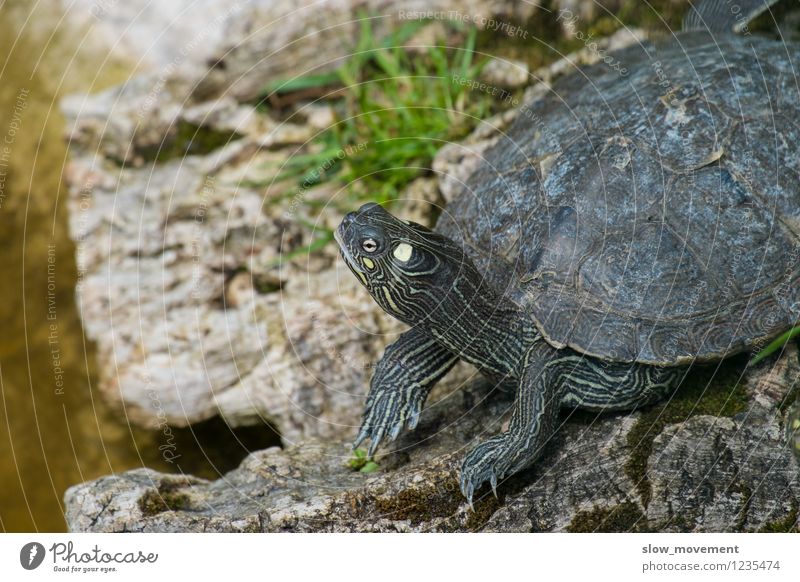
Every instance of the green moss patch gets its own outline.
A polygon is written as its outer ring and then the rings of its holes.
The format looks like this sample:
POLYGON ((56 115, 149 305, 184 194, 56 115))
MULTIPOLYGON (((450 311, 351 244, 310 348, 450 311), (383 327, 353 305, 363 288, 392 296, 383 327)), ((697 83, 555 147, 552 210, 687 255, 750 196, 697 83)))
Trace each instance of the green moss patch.
POLYGON ((646 531, 646 518, 637 505, 632 502, 624 502, 611 507, 597 507, 591 510, 578 512, 573 518, 566 530, 573 533, 611 532, 639 532, 646 531))
POLYGON ((686 421, 694 416, 705 415, 731 417, 746 410, 748 405, 748 401, 744 383, 741 378, 746 365, 746 358, 736 357, 722 363, 718 366, 710 366, 690 371, 679 388, 670 400, 646 410, 639 420, 628 434, 627 442, 631 449, 630 457, 625 467, 625 472, 634 483, 645 507, 649 504, 651 493, 651 486, 646 474, 647 461, 651 453, 654 440, 666 426, 686 421))
POLYGON ((365 450, 359 448, 354 451, 350 460, 348 460, 347 465, 351 470, 363 473, 372 473, 380 469, 379 465, 370 457, 368 457, 365 450))
POLYGON ((182 484, 178 483, 161 483, 157 489, 150 489, 138 499, 138 507, 144 516, 152 516, 166 511, 191 510, 191 500, 189 494, 185 491, 181 489, 182 484))
POLYGON ((375 499, 375 507, 382 517, 394 520, 408 520, 414 525, 431 521, 435 518, 441 518, 453 515, 458 509, 462 501, 457 481, 453 479, 440 484, 426 487, 404 489, 395 496, 375 499))
POLYGON ((204 155, 212 152, 244 136, 232 131, 222 131, 203 126, 199 126, 183 121, 178 121, 160 143, 140 147, 137 151, 138 155, 146 162, 163 162, 184 157, 190 155, 204 155))
POLYGON ((761 533, 800 533, 800 521, 798 521, 798 508, 795 506, 785 518, 768 523, 765 526, 758 530, 761 533))

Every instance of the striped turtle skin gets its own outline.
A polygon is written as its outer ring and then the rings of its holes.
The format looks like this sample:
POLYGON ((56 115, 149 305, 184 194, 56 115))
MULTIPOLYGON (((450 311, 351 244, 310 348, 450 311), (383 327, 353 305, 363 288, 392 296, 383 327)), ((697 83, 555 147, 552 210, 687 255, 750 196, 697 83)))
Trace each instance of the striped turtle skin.
POLYGON ((383 441, 415 427, 429 390, 459 359, 473 364, 492 381, 517 387, 517 394, 508 430, 478 445, 466 455, 461 472, 461 488, 471 505, 474 492, 485 482, 495 490, 500 479, 533 464, 555 429, 560 407, 578 407, 596 411, 636 409, 670 395, 692 363, 716 361, 759 346, 797 324, 800 317, 800 154, 800 46, 726 31, 745 29, 741 14, 755 15, 772 2, 740 1, 737 15, 723 8, 724 0, 709 0, 686 16, 687 29, 661 45, 643 44, 613 54, 627 73, 600 63, 561 79, 547 96, 522 108, 508 131, 486 155, 459 197, 444 210, 434 230, 397 218, 373 202, 346 216, 335 234, 345 262, 384 311, 411 326, 385 353, 375 369, 356 446, 370 438, 370 456, 383 441))

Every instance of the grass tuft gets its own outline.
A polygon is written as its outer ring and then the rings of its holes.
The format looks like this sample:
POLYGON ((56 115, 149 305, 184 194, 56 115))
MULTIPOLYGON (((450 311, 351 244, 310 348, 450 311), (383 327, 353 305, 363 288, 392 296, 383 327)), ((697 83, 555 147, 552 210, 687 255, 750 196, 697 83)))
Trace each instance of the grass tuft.
MULTIPOLYGON (((452 34, 464 39, 463 45, 456 48, 438 44, 413 55, 403 46, 425 22, 410 22, 381 42, 375 41, 369 18, 362 18, 358 44, 346 62, 335 71, 273 82, 266 87, 261 103, 269 110, 274 98, 297 92, 302 96, 319 89, 334 106, 338 119, 331 127, 321 132, 303 152, 281 163, 273 180, 247 184, 256 187, 266 187, 273 183, 289 180, 296 184, 292 189, 268 200, 270 204, 293 204, 304 207, 313 218, 326 206, 345 213, 370 200, 390 207, 412 180, 430 173, 434 155, 446 143, 464 138, 486 116, 505 105, 490 94, 470 90, 469 84, 458 81, 476 79, 484 63, 475 63, 476 30, 450 24, 452 34), (341 193, 335 200, 320 200, 305 196, 308 190, 323 183, 333 183, 341 193)), ((282 261, 316 251, 332 240, 332 232, 325 231, 310 244, 285 257, 282 261)))

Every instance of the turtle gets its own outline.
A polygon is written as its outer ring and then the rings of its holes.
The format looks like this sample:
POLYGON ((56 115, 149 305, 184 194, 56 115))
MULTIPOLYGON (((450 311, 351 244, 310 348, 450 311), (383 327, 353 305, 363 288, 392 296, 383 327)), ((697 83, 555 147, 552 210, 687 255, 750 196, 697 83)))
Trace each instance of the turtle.
POLYGON ((474 493, 487 483, 497 496, 498 482, 534 464, 557 428, 562 407, 600 412, 636 410, 672 395, 692 365, 716 362, 755 349, 799 323, 800 302, 800 94, 795 70, 800 63, 800 45, 750 34, 746 22, 774 2, 737 0, 736 11, 727 0, 708 0, 692 8, 681 29, 669 41, 641 43, 609 54, 623 67, 600 62, 558 79, 546 95, 522 106, 506 132, 485 152, 460 194, 446 205, 433 229, 397 217, 374 201, 344 216, 334 235, 345 263, 383 310, 410 327, 385 349, 374 370, 354 448, 370 438, 369 457, 384 439, 394 440, 405 429, 414 430, 429 391, 460 359, 474 365, 489 381, 516 389, 508 429, 472 447, 461 463, 460 488, 472 508, 474 493))

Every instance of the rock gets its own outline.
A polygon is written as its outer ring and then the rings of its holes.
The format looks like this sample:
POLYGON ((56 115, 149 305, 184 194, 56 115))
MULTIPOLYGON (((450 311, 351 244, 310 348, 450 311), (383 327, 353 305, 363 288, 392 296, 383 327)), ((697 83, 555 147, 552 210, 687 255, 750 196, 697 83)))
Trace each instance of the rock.
POLYGON ((782 438, 774 439, 764 435, 769 429, 778 428, 778 422, 766 427, 710 416, 699 416, 677 425, 670 426, 656 438, 648 466, 648 475, 653 488, 653 497, 647 512, 648 519, 661 524, 661 531, 757 531, 786 520, 794 512, 796 519, 800 489, 800 470, 782 438))
MULTIPOLYGON (((198 105, 216 101, 246 104, 262 97, 268 82, 292 76, 323 72, 335 68, 357 45, 361 13, 381 15, 371 20, 375 38, 380 38, 409 21, 455 18, 477 25, 491 19, 527 19, 535 10, 535 5, 504 0, 417 0, 411 1, 387 0, 265 0, 228 4, 213 0, 204 0, 202 4, 210 9, 186 19, 187 24, 174 24, 177 30, 190 30, 186 35, 164 35, 172 40, 157 43, 155 62, 168 61, 164 66, 143 67, 143 73, 118 86, 94 95, 73 95, 61 102, 67 122, 67 137, 74 148, 91 152, 99 148, 105 156, 120 163, 141 165, 165 150, 171 153, 173 142, 183 147, 181 137, 196 127, 198 105), (176 37, 183 40, 174 47, 176 37)), ((142 23, 130 22, 139 0, 131 5, 113 2, 97 3, 98 19, 113 22, 109 34, 123 34, 125 23, 146 28, 142 43, 158 32, 148 16, 142 23)), ((217 132, 231 130, 229 121, 213 127, 217 132)), ((161 14, 154 8, 147 8, 147 14, 161 14)), ((253 114, 246 123, 260 123, 253 114)), ((183 4, 179 3, 169 10, 183 10, 183 4)), ((106 26, 92 19, 91 26, 106 26)))
POLYGON ((303 74, 318 73, 333 69, 356 46, 359 36, 360 14, 377 15, 370 23, 377 39, 403 24, 428 18, 436 20, 457 19, 468 24, 481 24, 490 19, 525 21, 536 11, 535 5, 504 0, 325 0, 321 3, 315 0, 274 0, 254 3, 242 12, 228 28, 229 44, 221 46, 209 60, 210 68, 200 79, 194 93, 195 98, 204 99, 212 95, 228 94, 240 101, 254 100, 263 91, 266 81, 303 74))
POLYGON ((500 140, 504 130, 508 128, 517 114, 517 110, 513 109, 498 114, 481 122, 477 128, 464 140, 458 143, 449 143, 441 148, 434 157, 433 170, 437 175, 440 190, 446 202, 451 202, 464 191, 466 182, 469 177, 477 168, 485 152, 500 140))
POLYGON ((313 440, 251 453, 236 470, 213 482, 140 469, 71 487, 64 498, 70 531, 114 532, 119 531, 329 531, 486 531, 509 532, 550 531, 743 531, 796 529, 800 502, 800 466, 782 437, 780 404, 794 388, 800 369, 795 348, 772 367, 767 364, 749 372, 747 409, 739 418, 695 416, 667 427, 656 437, 645 468, 653 490, 648 504, 640 497, 637 476, 630 471, 631 437, 643 413, 609 415, 563 414, 564 424, 539 463, 499 485, 499 502, 484 487, 471 512, 457 486, 458 468, 466 448, 496 432, 507 417, 513 394, 497 391, 481 380, 447 378, 437 389, 416 430, 401 436, 388 453, 378 456, 379 472, 363 474, 346 466, 350 454, 346 443, 313 440), (773 388, 761 392, 764 381, 773 388))
POLYGON ((181 120, 195 127, 207 127, 219 132, 244 135, 259 136, 274 130, 277 125, 267 117, 259 114, 256 108, 251 105, 239 104, 229 96, 185 108, 181 113, 181 120))
POLYGON ((65 20, 78 28, 85 28, 85 37, 91 42, 110 50, 136 65, 139 70, 156 70, 173 69, 179 65, 187 66, 187 62, 202 63, 225 36, 226 22, 243 7, 240 2, 231 3, 224 0, 176 0, 165 3, 154 3, 149 0, 72 0, 63 2, 65 20))
POLYGON ((88 83, 93 93, 110 82, 117 83, 132 74, 156 73, 165 79, 179 69, 184 70, 202 65, 224 35, 227 20, 244 2, 231 3, 224 0, 173 0, 163 3, 156 3, 149 0, 50 0, 43 2, 4 2, 2 9, 6 34, 13 39, 24 34, 31 47, 41 47, 44 51, 37 61, 36 71, 40 82, 59 94, 86 88, 88 83), (52 53, 60 58, 47 58, 52 53))
MULTIPOLYGON (((278 204, 265 215, 262 191, 240 187, 230 177, 238 166, 261 164, 257 147, 254 155, 218 169, 218 152, 207 156, 192 156, 146 168, 115 168, 99 158, 75 157, 66 176, 71 186, 71 231, 78 244, 77 256, 80 279, 78 298, 87 336, 97 341, 101 371, 100 389, 110 400, 123 401, 132 420, 151 427, 164 420, 178 427, 222 413, 232 425, 250 421, 262 414, 289 438, 302 436, 307 427, 328 421, 330 427, 353 425, 360 414, 352 399, 361 397, 366 383, 367 367, 353 371, 346 360, 327 361, 319 331, 284 325, 284 313, 310 323, 306 315, 315 310, 330 336, 331 347, 361 363, 373 361, 381 348, 382 334, 376 308, 356 289, 357 283, 331 269, 335 250, 278 269, 272 266, 282 255, 308 244, 311 234, 278 204), (280 418, 285 410, 294 410, 300 419, 280 418), (275 378, 291 378, 291 385, 277 383, 275 378), (333 410, 346 412, 345 417, 331 416, 333 410)), ((332 435, 316 429, 313 434, 332 435)))
POLYGON ((750 404, 747 410, 731 419, 704 415, 668 427, 655 439, 646 472, 652 487, 652 498, 647 511, 648 519, 661 523, 663 531, 756 531, 769 528, 793 515, 797 521, 800 489, 800 468, 792 453, 792 444, 786 437, 787 414, 781 409, 795 399, 800 379, 800 366, 797 347, 793 345, 786 349, 783 357, 752 371, 745 381, 750 404))
POLYGON ((66 122, 65 138, 75 153, 80 150, 88 152, 97 150, 110 160, 132 162, 139 157, 142 164, 141 150, 160 146, 170 127, 174 127, 180 110, 180 94, 183 90, 171 85, 156 85, 157 78, 150 75, 140 75, 122 84, 94 95, 71 95, 61 99, 60 106, 66 122), (159 97, 164 105, 154 110, 153 105, 159 97), (134 143, 134 133, 138 137, 134 143))
MULTIPOLYGON (((245 272, 239 272, 232 276, 225 286, 225 306, 235 309, 239 309, 255 301, 256 297, 256 290, 252 275, 245 272)), ((276 284, 280 285, 280 281, 276 284)))
POLYGON ((438 217, 444 209, 445 202, 439 190, 439 181, 434 177, 420 177, 411 182, 405 191, 403 197, 398 203, 397 213, 406 219, 433 228, 438 217))
POLYGON ((246 136, 269 147, 305 142, 312 134, 309 128, 298 134, 297 125, 275 122, 249 104, 239 104, 229 97, 211 100, 200 104, 185 103, 188 80, 179 78, 167 81, 155 74, 146 74, 133 78, 121 85, 93 95, 69 95, 61 101, 61 108, 66 120, 66 138, 70 144, 73 155, 83 153, 98 153, 117 164, 140 167, 149 162, 164 161, 192 154, 207 154, 246 136))
POLYGON ((790 408, 787 414, 786 431, 786 438, 799 461, 800 459, 800 398, 790 408))
POLYGON ((481 80, 494 86, 509 89, 515 89, 523 87, 529 83, 532 79, 530 76, 527 64, 520 61, 498 58, 493 58, 487 62, 482 70, 480 76, 481 80))
POLYGON ((336 120, 336 115, 334 109, 330 104, 323 102, 312 102, 308 103, 300 103, 295 106, 295 115, 297 120, 305 122, 305 124, 314 129, 319 131, 327 128, 334 124, 336 120))
POLYGON ((430 48, 447 42, 450 33, 442 20, 436 20, 424 26, 414 34, 403 45, 406 51, 412 55, 421 55, 427 53, 430 48))

